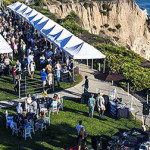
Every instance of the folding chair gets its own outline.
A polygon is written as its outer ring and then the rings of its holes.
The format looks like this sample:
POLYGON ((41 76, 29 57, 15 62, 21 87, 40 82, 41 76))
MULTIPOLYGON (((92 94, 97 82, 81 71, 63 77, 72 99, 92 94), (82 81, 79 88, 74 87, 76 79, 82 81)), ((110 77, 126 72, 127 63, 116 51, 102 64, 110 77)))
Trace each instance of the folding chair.
POLYGON ((57 102, 58 101, 52 101, 52 103, 50 109, 50 113, 53 113, 54 115, 54 112, 57 112, 58 115, 57 102))

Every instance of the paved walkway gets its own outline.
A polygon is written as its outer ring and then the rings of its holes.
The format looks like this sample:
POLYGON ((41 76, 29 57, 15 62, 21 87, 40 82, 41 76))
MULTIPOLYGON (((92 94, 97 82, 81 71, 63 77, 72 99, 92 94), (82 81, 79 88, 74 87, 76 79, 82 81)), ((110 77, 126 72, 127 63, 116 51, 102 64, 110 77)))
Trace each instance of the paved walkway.
MULTIPOLYGON (((142 120, 142 111, 143 107, 141 101, 140 101, 131 95, 129 94, 121 88, 114 86, 112 86, 110 82, 106 82, 95 79, 94 75, 96 72, 87 66, 83 64, 80 64, 80 72, 84 78, 85 74, 86 75, 88 76, 89 82, 89 87, 90 85, 89 92, 97 93, 97 89, 101 90, 104 94, 111 95, 112 90, 116 88, 117 92, 117 95, 122 98, 123 102, 126 106, 126 107, 131 108, 131 110, 134 116, 136 113, 136 117, 141 120, 142 120)), ((65 98, 72 98, 72 97, 76 98, 80 98, 83 91, 82 86, 84 83, 84 79, 82 82, 75 86, 60 92, 57 92, 57 94, 59 94, 65 98)), ((16 105, 16 104, 18 101, 19 100, 11 100, 13 101, 5 102, 0 102, 0 107, 6 107, 12 105, 16 105)), ((146 122, 146 124, 150 126, 150 119, 148 115, 146 122)), ((53 94, 49 94, 49 96, 53 96, 53 94)), ((24 101, 22 100, 24 99, 20 100, 19 101, 24 101)), ((41 95, 38 96, 41 97, 41 95)))

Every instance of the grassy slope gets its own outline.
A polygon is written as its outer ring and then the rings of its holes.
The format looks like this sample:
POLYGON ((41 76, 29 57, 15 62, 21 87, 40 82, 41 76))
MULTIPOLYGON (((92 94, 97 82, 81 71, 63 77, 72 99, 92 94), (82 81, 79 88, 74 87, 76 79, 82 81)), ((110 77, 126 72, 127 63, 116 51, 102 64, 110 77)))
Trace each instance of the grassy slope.
MULTIPOLYGON (((14 91, 14 86, 13 81, 11 75, 10 77, 6 76, 2 76, 1 78, 0 76, 0 101, 9 100, 18 98, 18 96, 14 91)), ((30 79, 29 77, 28 82, 28 86, 31 87, 27 89, 29 93, 33 94, 38 93, 42 93, 42 88, 40 88, 42 83, 41 80, 42 79, 30 79), (35 81, 37 83, 32 83, 35 81)), ((77 80, 77 76, 75 76, 75 80, 77 81, 72 83, 68 82, 61 82, 61 89, 58 90, 68 89, 67 88, 75 86, 77 84, 82 81, 82 77, 80 74, 78 77, 78 82, 77 80)), ((40 71, 36 71, 36 75, 35 73, 34 77, 39 78, 40 78, 40 71)), ((54 90, 58 91, 57 87, 56 89, 54 90)), ((57 86, 57 84, 55 85, 57 86)))
MULTIPOLYGON (((23 138, 14 136, 11 135, 11 131, 5 128, 5 124, 4 115, 5 110, 0 109, 0 123, 1 121, 0 130, 0 150, 46 150, 50 149, 59 150, 66 148, 70 146, 74 146, 76 142, 76 131, 75 127, 80 119, 85 120, 83 123, 87 132, 88 132, 88 144, 90 148, 91 143, 90 136, 95 135, 99 135, 104 134, 110 137, 116 133, 121 129, 129 129, 133 127, 134 127, 134 122, 126 119, 122 119, 118 121, 109 117, 105 117, 106 121, 99 121, 98 118, 98 113, 95 111, 93 119, 88 117, 88 108, 87 106, 83 104, 79 104, 79 100, 64 100, 64 111, 60 111, 57 116, 57 114, 51 115, 51 125, 47 130, 43 131, 44 132, 39 131, 34 135, 32 140, 27 140, 27 143, 23 138)), ((9 114, 14 113, 14 111, 13 110, 9 110, 9 114)), ((140 127, 139 123, 135 126, 140 127)))

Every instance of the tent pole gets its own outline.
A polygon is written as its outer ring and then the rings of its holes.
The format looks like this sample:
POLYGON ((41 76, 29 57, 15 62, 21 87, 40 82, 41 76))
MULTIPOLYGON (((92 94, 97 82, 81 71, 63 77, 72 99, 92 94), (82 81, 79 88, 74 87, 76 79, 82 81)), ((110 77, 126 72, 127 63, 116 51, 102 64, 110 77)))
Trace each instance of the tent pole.
POLYGON ((101 70, 101 65, 99 61, 99 73, 101 70))
POLYGON ((105 73, 106 61, 106 59, 104 59, 104 62, 103 73, 105 73))
POLYGON ((74 80, 74 59, 73 61, 73 82, 74 80))
POLYGON ((79 59, 78 62, 79 73, 80 75, 80 70, 79 59))
POLYGON ((93 69, 93 58, 92 60, 92 71, 93 69))

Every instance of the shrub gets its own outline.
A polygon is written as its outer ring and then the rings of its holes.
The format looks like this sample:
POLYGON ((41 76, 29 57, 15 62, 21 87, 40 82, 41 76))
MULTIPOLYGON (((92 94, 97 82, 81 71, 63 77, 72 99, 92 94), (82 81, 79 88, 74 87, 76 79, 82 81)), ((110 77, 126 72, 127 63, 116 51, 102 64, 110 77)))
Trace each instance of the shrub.
POLYGON ((112 29, 112 32, 116 32, 116 29, 112 29))
POLYGON ((94 25, 93 26, 93 27, 96 31, 97 27, 94 25))
POLYGON ((120 23, 119 25, 118 23, 115 27, 118 29, 122 28, 121 27, 120 23))
POLYGON ((77 16, 75 12, 72 11, 68 16, 65 16, 67 17, 61 20, 61 25, 63 26, 71 32, 76 35, 78 33, 86 33, 89 31, 87 31, 83 29, 82 30, 82 26, 81 28, 79 24, 80 20, 78 16, 77 16))
POLYGON ((108 12, 106 11, 102 11, 101 9, 100 13, 101 13, 105 16, 109 15, 108 14, 108 12))
POLYGON ((85 9, 86 9, 90 6, 88 2, 85 2, 84 5, 85 9))
POLYGON ((104 24, 105 29, 106 28, 109 27, 109 24, 104 24))
POLYGON ((150 69, 145 68, 141 67, 141 63, 146 61, 145 59, 141 57, 137 54, 130 50, 128 50, 122 47, 113 46, 108 44, 98 44, 96 47, 103 53, 107 56, 107 61, 106 66, 107 64, 107 69, 109 72, 116 73, 124 75, 131 85, 131 89, 134 91, 140 91, 146 88, 150 88, 150 78, 149 73, 150 75, 150 69))
POLYGON ((108 28, 108 29, 111 33, 112 29, 112 28, 108 28))
POLYGON ((100 33, 105 34, 104 30, 100 30, 100 33))
POLYGON ((103 10, 109 11, 113 10, 109 7, 111 6, 107 3, 104 3, 102 6, 103 10))
POLYGON ((110 28, 107 29, 111 32, 116 32, 116 29, 110 28))
POLYGON ((116 42, 117 41, 120 39, 118 37, 114 36, 113 35, 113 40, 114 38, 116 42))

